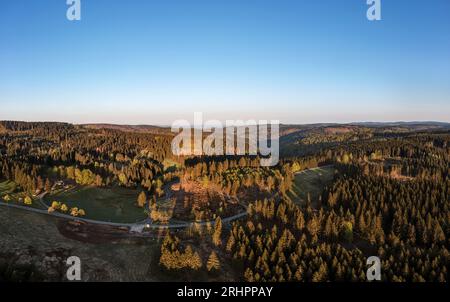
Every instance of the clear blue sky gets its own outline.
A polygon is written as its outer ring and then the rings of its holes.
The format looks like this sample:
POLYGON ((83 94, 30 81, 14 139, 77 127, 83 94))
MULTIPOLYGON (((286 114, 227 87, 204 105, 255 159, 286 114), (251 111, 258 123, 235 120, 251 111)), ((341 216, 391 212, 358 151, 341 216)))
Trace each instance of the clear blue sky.
POLYGON ((136 0, 82 0, 81 22, 71 22, 66 19, 66 0, 1 0, 0 5, 0 119, 29 120, 54 120, 78 123, 97 122, 140 124, 170 124, 176 118, 192 118, 194 110, 204 112, 205 118, 234 119, 278 119, 286 123, 417 120, 450 121, 450 0, 382 0, 382 22, 369 22, 366 18, 366 0, 136 0))

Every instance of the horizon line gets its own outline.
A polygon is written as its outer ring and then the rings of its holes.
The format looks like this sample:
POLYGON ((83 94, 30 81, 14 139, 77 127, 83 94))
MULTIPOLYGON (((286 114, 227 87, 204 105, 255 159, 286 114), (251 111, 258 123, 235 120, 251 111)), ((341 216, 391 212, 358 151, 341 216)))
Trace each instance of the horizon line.
MULTIPOLYGON (((363 121, 357 121, 335 122, 324 121, 322 122, 300 123, 288 123, 280 122, 279 125, 290 126, 325 125, 346 125, 369 124, 425 124, 429 123, 438 124, 445 124, 450 125, 450 121, 434 120, 398 120, 386 121, 367 120, 363 121)), ((171 125, 159 123, 152 124, 140 123, 136 124, 128 123, 100 122, 77 123, 65 121, 51 120, 22 120, 0 119, 0 122, 13 122, 36 123, 61 123, 68 124, 76 126, 99 125, 120 126, 126 126, 139 127, 146 126, 164 128, 170 128, 171 125)), ((236 120, 244 120, 242 119, 233 119, 236 120)), ((261 119, 267 121, 269 119, 261 119)))

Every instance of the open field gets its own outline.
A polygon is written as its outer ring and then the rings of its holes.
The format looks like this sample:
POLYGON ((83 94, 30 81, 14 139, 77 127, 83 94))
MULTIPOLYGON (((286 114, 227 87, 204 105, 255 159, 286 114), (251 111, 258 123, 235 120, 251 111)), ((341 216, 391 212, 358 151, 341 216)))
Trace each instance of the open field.
POLYGON ((52 201, 56 201, 64 203, 69 207, 77 207, 86 210, 86 218, 105 221, 127 223, 132 223, 143 220, 147 217, 143 209, 136 206, 136 202, 139 192, 138 190, 129 189, 117 187, 111 188, 80 187, 67 192, 46 196, 44 200, 47 205, 51 205, 52 201))
POLYGON ((293 187, 289 195, 297 204, 304 204, 307 200, 309 193, 311 200, 313 207, 316 207, 319 199, 319 197, 325 187, 332 182, 334 174, 334 166, 326 166, 300 172, 296 174, 293 187))
MULTIPOLYGON (((87 281, 160 281, 159 277, 151 272, 156 269, 151 267, 159 250, 159 239, 148 238, 142 239, 126 238, 107 241, 101 240, 95 244, 69 238, 65 236, 59 231, 69 224, 64 220, 52 216, 38 215, 18 209, 1 207, 0 212, 0 277, 7 270, 9 279, 11 273, 22 281, 21 272, 30 270, 44 274, 44 280, 55 281, 65 280, 65 274, 67 267, 65 263, 67 258, 74 255, 80 257, 83 266, 82 275, 82 280, 87 281)), ((83 233, 78 232, 79 237, 83 238, 83 233)))

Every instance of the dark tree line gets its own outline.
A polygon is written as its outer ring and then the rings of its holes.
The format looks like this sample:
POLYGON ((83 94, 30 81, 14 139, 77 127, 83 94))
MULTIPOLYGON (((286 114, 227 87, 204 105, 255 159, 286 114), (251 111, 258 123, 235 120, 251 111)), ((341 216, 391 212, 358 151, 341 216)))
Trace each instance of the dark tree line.
POLYGON ((43 123, 1 122, 2 127, 8 131, 0 134, 0 178, 8 179, 14 181, 27 191, 33 192, 37 189, 41 189, 39 178, 49 182, 68 179, 80 184, 101 186, 118 185, 129 187, 136 187, 140 186, 150 191, 160 190, 163 182, 169 181, 175 176, 171 173, 164 173, 163 161, 171 155, 170 148, 171 137, 167 135, 158 135, 147 133, 122 132, 118 130, 104 129, 88 129, 83 127, 60 123, 43 123))

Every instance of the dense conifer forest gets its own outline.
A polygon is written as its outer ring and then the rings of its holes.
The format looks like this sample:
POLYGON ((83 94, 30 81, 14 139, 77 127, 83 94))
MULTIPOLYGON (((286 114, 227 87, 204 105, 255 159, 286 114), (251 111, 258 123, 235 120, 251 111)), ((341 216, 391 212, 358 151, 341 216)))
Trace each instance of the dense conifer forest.
MULTIPOLYGON (((71 188, 122 188, 136 191, 135 207, 146 208, 146 214, 155 221, 196 219, 197 223, 181 231, 171 231, 161 234, 160 248, 155 260, 161 274, 198 277, 204 274, 217 278, 217 272, 224 270, 238 281, 366 281, 367 257, 378 256, 382 261, 382 281, 429 281, 448 282, 450 226, 450 131, 448 127, 400 126, 284 126, 282 130, 280 163, 273 167, 262 167, 257 156, 174 157, 171 151, 172 132, 163 128, 154 131, 122 129, 118 127, 73 125, 62 123, 33 123, 0 121, 0 182, 11 187, 7 193, 0 193, 1 202, 8 203, 15 194, 22 194, 18 204, 31 204, 42 194, 52 195, 59 183, 71 188), (332 172, 332 181, 317 189, 319 193, 313 199, 308 191, 306 200, 293 195, 300 174, 327 166, 332 172), (175 204, 171 212, 165 212, 164 204, 173 199, 175 204), (246 213, 239 219, 223 223, 227 216, 246 213)), ((50 207, 61 211, 61 202, 50 207)), ((11 274, 0 270, 1 277, 11 274)))

